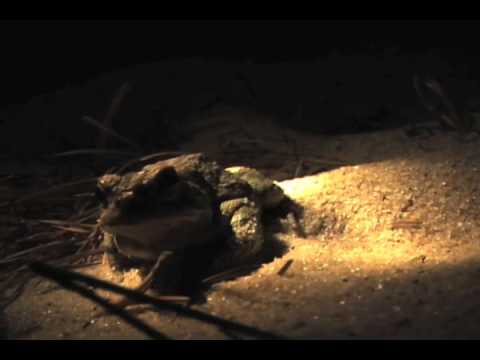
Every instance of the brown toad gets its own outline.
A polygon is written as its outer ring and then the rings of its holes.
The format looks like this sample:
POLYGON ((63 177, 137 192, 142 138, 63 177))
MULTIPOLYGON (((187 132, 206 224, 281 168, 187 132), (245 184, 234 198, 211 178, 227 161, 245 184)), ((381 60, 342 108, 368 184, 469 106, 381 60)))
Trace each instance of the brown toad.
POLYGON ((215 257, 211 268, 217 270, 246 262, 258 254, 264 244, 264 237, 261 219, 264 209, 277 207, 285 198, 282 190, 272 181, 256 170, 242 167, 222 169, 216 162, 208 160, 203 154, 189 154, 147 165, 139 171, 122 175, 108 174, 101 177, 98 182, 98 193, 103 203, 104 207, 98 222, 104 233, 106 247, 121 257, 151 262, 158 258, 163 251, 171 251, 179 253, 188 249, 202 248, 207 245, 215 244, 218 253, 215 257))

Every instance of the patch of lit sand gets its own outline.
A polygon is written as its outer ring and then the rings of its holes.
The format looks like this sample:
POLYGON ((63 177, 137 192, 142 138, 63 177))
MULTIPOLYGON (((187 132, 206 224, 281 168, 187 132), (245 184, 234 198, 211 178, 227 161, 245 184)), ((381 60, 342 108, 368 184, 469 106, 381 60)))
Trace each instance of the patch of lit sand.
MULTIPOLYGON (((143 279, 143 275, 140 269, 134 268, 124 271, 118 271, 114 270, 104 261, 103 263, 93 267, 86 269, 83 271, 86 275, 93 276, 100 279, 105 281, 112 282, 118 285, 126 288, 133 289, 137 287, 141 284, 143 279)), ((110 299, 120 298, 121 297, 111 292, 106 290, 98 289, 98 294, 103 297, 110 299)))

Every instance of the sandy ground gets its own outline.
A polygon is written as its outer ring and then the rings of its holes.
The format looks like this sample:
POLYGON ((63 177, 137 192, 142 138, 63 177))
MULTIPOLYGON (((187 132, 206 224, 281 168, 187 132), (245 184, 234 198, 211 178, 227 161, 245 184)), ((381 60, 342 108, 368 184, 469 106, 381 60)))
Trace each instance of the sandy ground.
MULTIPOLYGON (((196 309, 294 339, 399 339, 480 338, 480 265, 479 220, 480 140, 462 141, 453 133, 438 133, 424 138, 407 136, 402 129, 359 135, 321 136, 282 129, 266 119, 243 113, 235 115, 220 112, 208 117, 216 126, 195 130, 197 135, 183 146, 183 150, 212 152, 224 164, 240 163, 256 167, 276 179, 288 195, 304 207, 303 223, 307 236, 301 239, 288 230, 269 229, 269 240, 283 244, 285 250, 251 274, 215 285, 206 295, 206 302, 194 305, 196 309), (292 264, 285 272, 279 272, 287 262, 292 264), (299 159, 305 165, 299 170, 299 159)), ((91 302, 46 281, 36 281, 29 285, 22 296, 6 310, 9 337, 16 339, 146 339, 145 335, 112 316, 106 316, 84 327, 97 307, 91 302)), ((227 339, 233 336, 213 326, 166 312, 157 312, 147 307, 131 307, 136 315, 169 337, 177 339, 227 339)), ((89 274, 112 280, 104 264, 82 270, 89 274)))

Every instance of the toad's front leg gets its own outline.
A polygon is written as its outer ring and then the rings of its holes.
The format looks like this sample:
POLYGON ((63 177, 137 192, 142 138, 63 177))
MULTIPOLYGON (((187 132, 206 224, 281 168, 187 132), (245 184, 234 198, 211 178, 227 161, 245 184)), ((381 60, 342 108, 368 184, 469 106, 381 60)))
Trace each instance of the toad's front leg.
POLYGON ((219 255, 213 264, 213 271, 221 271, 235 266, 244 264, 254 259, 263 247, 264 241, 263 227, 261 221, 261 209, 257 203, 253 199, 246 198, 242 198, 224 201, 220 206, 222 222, 227 234, 226 237, 225 249, 219 255))

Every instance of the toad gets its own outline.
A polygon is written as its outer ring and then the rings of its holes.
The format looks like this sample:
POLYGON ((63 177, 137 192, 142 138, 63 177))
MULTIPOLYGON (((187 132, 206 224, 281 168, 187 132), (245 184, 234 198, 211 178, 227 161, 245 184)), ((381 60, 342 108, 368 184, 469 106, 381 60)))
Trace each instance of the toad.
POLYGON ((222 168, 214 161, 209 160, 204 154, 187 154, 144 166, 140 171, 128 173, 124 175, 108 174, 98 179, 98 195, 103 204, 103 209, 97 222, 104 235, 104 243, 111 262, 118 264, 120 260, 133 260, 153 263, 164 252, 180 253, 193 249, 201 249, 212 245, 216 252, 210 270, 214 272, 245 263, 254 258, 260 251, 265 243, 261 216, 264 211, 279 206, 286 198, 281 188, 257 170, 244 167, 222 168))

